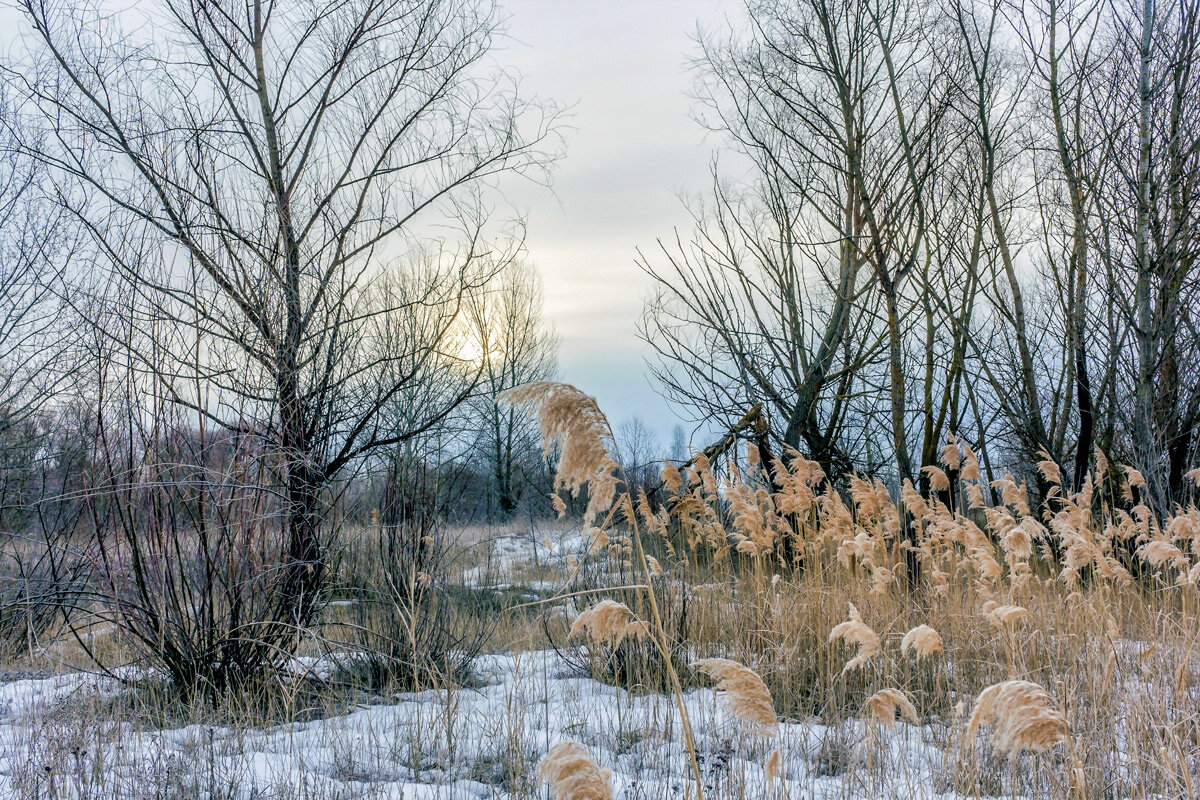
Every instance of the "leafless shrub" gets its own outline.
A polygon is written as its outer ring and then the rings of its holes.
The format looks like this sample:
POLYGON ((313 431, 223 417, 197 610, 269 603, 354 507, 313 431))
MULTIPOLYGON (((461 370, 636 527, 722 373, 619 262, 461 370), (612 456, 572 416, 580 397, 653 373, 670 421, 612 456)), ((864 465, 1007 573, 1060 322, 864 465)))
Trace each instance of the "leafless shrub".
POLYGON ((369 532, 361 546, 368 556, 359 573, 351 576, 353 635, 349 638, 357 644, 341 675, 357 686, 373 688, 393 687, 406 689, 460 687, 472 679, 471 669, 496 619, 496 609, 483 604, 472 588, 453 582, 448 544, 442 524, 431 516, 419 516, 394 525, 383 525, 369 532))

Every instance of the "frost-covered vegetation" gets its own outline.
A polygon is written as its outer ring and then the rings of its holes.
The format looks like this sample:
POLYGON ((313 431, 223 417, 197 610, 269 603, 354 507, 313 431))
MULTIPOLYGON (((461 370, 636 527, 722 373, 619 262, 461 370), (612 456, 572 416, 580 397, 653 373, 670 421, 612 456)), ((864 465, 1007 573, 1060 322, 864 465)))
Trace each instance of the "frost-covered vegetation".
MULTIPOLYGON (((504 60, 504 11, 489 0, 141 0, 14 0, 0 74, 0 670, 0 792, 15 799, 473 797, 569 800, 958 797, 1195 798, 1200 770, 1200 264, 1200 68, 1200 2, 1083 3, 1054 0, 745 0, 737 18, 697 35, 690 61, 695 115, 716 150, 687 227, 628 256, 644 282, 611 288, 630 298, 649 288, 637 336, 656 384, 681 424, 667 453, 640 418, 612 423, 591 396, 556 379, 558 343, 510 188, 550 182, 571 130, 565 107, 534 94, 504 60)), ((574 332, 600 337, 582 296, 574 332)))

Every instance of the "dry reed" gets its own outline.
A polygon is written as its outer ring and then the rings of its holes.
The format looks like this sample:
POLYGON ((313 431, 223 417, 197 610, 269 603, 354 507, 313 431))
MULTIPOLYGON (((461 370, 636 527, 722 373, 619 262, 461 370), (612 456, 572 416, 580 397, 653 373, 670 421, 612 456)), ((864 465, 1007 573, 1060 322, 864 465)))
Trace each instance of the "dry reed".
POLYGON ((849 607, 849 620, 836 625, 831 631, 829 638, 830 642, 841 640, 858 647, 856 655, 846 663, 842 670, 843 674, 864 665, 881 651, 881 642, 879 636, 867 625, 863 621, 857 608, 850 602, 849 607))
POLYGON ((534 382, 509 389, 500 395, 500 400, 513 405, 524 405, 536 409, 542 442, 547 453, 557 446, 560 451, 555 480, 555 489, 566 489, 577 495, 586 484, 588 491, 588 502, 585 513, 585 525, 590 525, 613 505, 619 483, 616 474, 618 466, 608 449, 613 437, 607 420, 594 399, 569 384, 549 382, 534 382))
POLYGON ((591 606, 577 616, 571 626, 568 636, 573 637, 586 632, 590 641, 594 644, 609 644, 616 647, 629 635, 639 639, 644 638, 648 631, 646 623, 635 619, 633 612, 624 604, 610 599, 605 599, 591 606))
POLYGON ((1011 680, 990 686, 979 695, 969 722, 968 736, 973 737, 981 724, 993 727, 992 748, 1014 757, 1023 749, 1039 754, 1060 742, 1069 741, 1069 729, 1065 718, 1058 709, 1052 697, 1038 684, 1022 680, 1011 680))
POLYGON ((942 639, 938 632, 929 625, 923 624, 910 629, 902 638, 901 649, 902 654, 906 655, 911 648, 918 658, 925 658, 935 653, 944 652, 942 639))
POLYGON ((770 693, 763 681, 755 671, 735 661, 721 658, 710 658, 695 662, 691 667, 718 681, 717 689, 723 691, 726 704, 735 715, 756 733, 769 736, 777 732, 779 724, 770 693))
POLYGON ((613 800, 610 771, 599 768, 583 745, 575 741, 564 741, 552 747, 540 763, 538 769, 539 779, 550 784, 551 794, 554 800, 613 800))
POLYGON ((895 688, 885 688, 870 696, 864 703, 864 716, 871 718, 888 729, 894 729, 897 714, 913 724, 919 724, 919 719, 915 707, 904 692, 895 688))

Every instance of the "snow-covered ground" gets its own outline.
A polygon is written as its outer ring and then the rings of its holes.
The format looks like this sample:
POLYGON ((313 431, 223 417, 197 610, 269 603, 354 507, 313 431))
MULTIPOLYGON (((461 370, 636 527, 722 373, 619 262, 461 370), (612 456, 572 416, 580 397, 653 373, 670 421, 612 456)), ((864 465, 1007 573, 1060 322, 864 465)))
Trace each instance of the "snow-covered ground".
MULTIPOLYGON (((523 798, 539 793, 535 765, 552 744, 567 738, 582 742, 601 766, 611 770, 617 798, 695 797, 676 706, 670 696, 634 694, 569 674, 552 652, 485 656, 479 664, 481 687, 446 692, 426 691, 314 721, 251 730, 195 725, 169 730, 145 730, 87 712, 95 697, 116 691, 110 683, 81 675, 11 682, 0 689, 0 797, 406 798, 523 798)), ((763 798, 938 797, 948 784, 943 729, 900 724, 893 733, 857 720, 830 727, 813 722, 785 722, 778 737, 768 740, 743 732, 712 690, 700 689, 686 694, 707 797, 763 798), (765 762, 773 748, 781 750, 783 783, 766 784, 765 762)))
POLYGON ((487 545, 489 554, 484 563, 463 572, 462 581, 467 586, 484 586, 497 589, 509 588, 516 585, 539 591, 552 591, 561 584, 561 577, 568 574, 570 561, 584 557, 591 541, 580 530, 553 530, 549 531, 529 531, 495 536, 482 544, 487 545))
MULTIPOLYGON (((470 688, 403 694, 309 721, 251 729, 193 724, 158 730, 137 719, 135 697, 115 681, 82 674, 0 683, 0 798, 263 800, 401 800, 500 800, 549 797, 537 778, 537 763, 555 742, 570 739, 583 743, 600 766, 611 771, 616 800, 695 799, 695 782, 675 700, 669 695, 630 692, 578 675, 551 650, 484 655, 475 666, 479 684, 470 688)), ((890 730, 858 719, 825 725, 815 720, 787 720, 773 739, 747 733, 725 707, 719 693, 701 687, 685 694, 706 799, 843 798, 850 800, 953 797, 952 787, 970 770, 972 778, 989 778, 994 794, 1011 775, 1004 763, 958 764, 956 727, 927 721, 890 730), (768 781, 765 766, 774 750, 780 753, 779 777, 768 781)), ((526 588, 544 597, 558 593, 575 560, 584 556, 590 541, 581 531, 555 532, 494 537, 486 563, 463 576, 465 583, 480 588, 526 588)), ((348 653, 296 661, 296 673, 321 676, 348 653)))

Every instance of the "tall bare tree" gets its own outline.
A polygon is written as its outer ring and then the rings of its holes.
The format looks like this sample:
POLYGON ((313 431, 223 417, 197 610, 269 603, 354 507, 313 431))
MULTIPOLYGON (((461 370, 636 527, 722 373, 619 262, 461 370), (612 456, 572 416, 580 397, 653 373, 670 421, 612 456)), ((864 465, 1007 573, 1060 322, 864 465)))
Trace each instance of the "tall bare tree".
POLYGON ((491 476, 490 509, 492 496, 501 515, 507 515, 516 510, 529 485, 539 472, 541 457, 534 421, 528 410, 498 402, 499 393, 521 384, 552 379, 557 371, 558 336, 543 317, 544 299, 541 278, 532 265, 524 261, 517 261, 498 274, 493 285, 481 298, 474 312, 465 352, 468 361, 477 358, 481 371, 480 415, 483 421, 481 445, 491 476))
POLYGON ((704 124, 719 132, 754 165, 753 177, 741 188, 714 179, 711 205, 697 207, 697 228, 690 241, 661 246, 665 267, 641 259, 662 288, 649 308, 644 337, 662 356, 659 374, 674 395, 706 416, 732 422, 755 400, 767 402, 783 445, 803 448, 837 474, 852 467, 873 468, 889 462, 902 478, 911 477, 909 370, 906 343, 913 320, 913 280, 929 253, 929 204, 949 89, 934 67, 921 7, 910 3, 813 0, 800 3, 748 2, 751 27, 747 37, 702 38, 700 97, 704 124), (875 463, 860 454, 876 449, 875 463))
POLYGON ((313 619, 326 566, 322 543, 323 493, 340 471, 362 456, 427 430, 447 412, 440 406, 402 430, 388 427, 379 413, 436 357, 442 336, 381 348, 380 321, 415 305, 447 305, 456 310, 488 278, 478 267, 490 247, 477 193, 506 171, 540 175, 556 142, 555 109, 519 98, 511 78, 486 60, 499 31, 494 4, 437 0, 358 0, 312 4, 171 0, 113 15, 73 2, 27 0, 21 4, 33 44, 26 60, 10 67, 48 138, 26 149, 51 171, 66 210, 92 235, 100 261, 127 300, 124 341, 131 369, 151 372, 161 402, 190 409, 218 429, 252 439, 266 466, 286 544, 269 590, 275 622, 251 633, 286 651, 292 631, 313 619), (434 252, 435 278, 406 286, 411 292, 380 291, 431 222, 456 220, 462 235, 434 252))
POLYGON ((1184 474, 1194 453, 1195 429, 1200 419, 1200 391, 1194 366, 1200 343, 1197 337, 1195 304, 1200 301, 1193 229, 1197 219, 1196 189, 1200 174, 1200 130, 1195 123, 1200 109, 1200 75, 1196 74, 1200 29, 1200 12, 1190 3, 1146 1, 1124 7, 1102 34, 1102 46, 1108 55, 1092 80, 1098 89, 1089 94, 1088 144, 1096 150, 1105 169, 1096 171, 1095 250, 1109 280, 1104 288, 1121 317, 1117 342, 1109 347, 1114 387, 1124 395, 1119 383, 1126 383, 1133 402, 1112 404, 1114 423, 1127 433, 1131 459, 1146 476, 1148 496, 1162 512, 1184 497, 1184 474))

